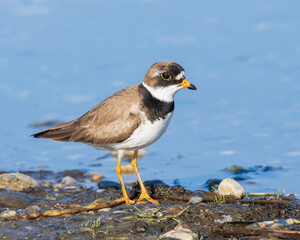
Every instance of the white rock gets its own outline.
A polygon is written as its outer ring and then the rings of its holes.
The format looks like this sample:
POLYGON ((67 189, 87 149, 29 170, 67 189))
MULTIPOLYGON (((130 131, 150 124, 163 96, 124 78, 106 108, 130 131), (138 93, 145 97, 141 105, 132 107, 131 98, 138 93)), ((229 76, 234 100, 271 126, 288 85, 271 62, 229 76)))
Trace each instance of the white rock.
POLYGON ((191 229, 185 228, 181 225, 177 225, 174 230, 172 230, 160 236, 160 238, 174 238, 182 240, 195 240, 197 239, 197 235, 190 230, 191 229))
POLYGON ((234 222, 234 218, 232 216, 228 215, 222 215, 223 219, 215 219, 214 222, 217 223, 222 224, 227 223, 234 222))
POLYGON ((105 208, 98 210, 98 212, 109 212, 113 209, 111 208, 105 208))
POLYGON ((297 223, 300 223, 300 221, 296 219, 288 218, 290 219, 286 219, 286 223, 289 225, 297 223))
POLYGON ((275 223, 271 225, 271 229, 279 229, 283 227, 283 225, 279 223, 275 223))
POLYGON ((24 174, 18 173, 3 173, 5 174, 0 174, 0 188, 2 188, 17 191, 21 191, 26 189, 33 188, 37 187, 39 185, 37 181, 31 177, 24 174))
POLYGON ((232 179, 227 178, 227 179, 222 180, 218 187, 218 193, 221 195, 232 195, 240 199, 244 197, 245 195, 245 191, 244 189, 239 183, 232 179))
POLYGON ((160 238, 174 238, 182 240, 195 240, 197 239, 197 235, 192 232, 188 231, 178 230, 172 230, 162 235, 160 238))
POLYGON ((76 185, 76 180, 73 178, 69 176, 65 176, 61 181, 61 182, 63 185, 72 186, 76 185))
POLYGON ((91 172, 89 176, 91 177, 91 181, 93 182, 97 182, 96 183, 101 181, 103 177, 101 174, 95 172, 91 172))
POLYGON ((203 201, 203 198, 198 196, 194 196, 190 198, 189 201, 190 204, 197 204, 203 201))
POLYGON ((12 210, 5 210, 7 211, 3 211, 0 215, 2 218, 6 218, 18 216, 19 215, 16 211, 12 210))

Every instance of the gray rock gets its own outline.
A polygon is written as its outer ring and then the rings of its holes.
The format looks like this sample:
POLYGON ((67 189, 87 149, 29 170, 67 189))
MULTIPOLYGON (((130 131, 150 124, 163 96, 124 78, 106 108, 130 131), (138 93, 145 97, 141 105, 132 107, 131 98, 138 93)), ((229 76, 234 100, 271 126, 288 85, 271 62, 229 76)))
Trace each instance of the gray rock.
POLYGON ((221 224, 235 222, 235 220, 232 216, 228 215, 222 215, 223 219, 215 219, 214 222, 217 223, 221 224))
POLYGON ((28 207, 24 210, 24 213, 27 215, 37 214, 41 212, 41 211, 40 207, 33 205, 28 207))
POLYGON ((9 189, 7 190, 21 191, 26 189, 38 187, 38 185, 39 185, 37 181, 31 177, 24 174, 18 173, 3 173, 5 174, 0 174, 0 188, 9 189))
POLYGON ((219 185, 218 190, 217 190, 220 195, 231 195, 236 197, 239 199, 243 198, 245 195, 245 191, 244 189, 239 183, 232 179, 227 178, 227 179, 222 180, 222 181, 219 185))
POLYGON ((69 176, 65 176, 61 181, 62 184, 68 186, 73 186, 77 184, 77 181, 73 178, 69 176))
POLYGON ((192 204, 197 204, 203 201, 203 198, 202 197, 194 196, 195 197, 191 197, 189 200, 189 203, 192 204))
POLYGON ((60 193, 54 192, 50 192, 52 193, 48 193, 45 197, 46 200, 50 201, 54 201, 61 200, 65 198, 65 195, 64 195, 60 193))
POLYGON ((25 208, 30 205, 31 199, 31 197, 24 193, 16 191, 5 191, 0 193, 0 207, 8 207, 21 208, 25 208))
POLYGON ((3 211, 0 215, 2 218, 7 218, 14 217, 19 215, 16 211, 12 210, 5 210, 7 211, 3 211))
POLYGON ((42 180, 44 181, 40 182, 40 185, 43 187, 49 187, 53 186, 53 184, 51 180, 42 180))

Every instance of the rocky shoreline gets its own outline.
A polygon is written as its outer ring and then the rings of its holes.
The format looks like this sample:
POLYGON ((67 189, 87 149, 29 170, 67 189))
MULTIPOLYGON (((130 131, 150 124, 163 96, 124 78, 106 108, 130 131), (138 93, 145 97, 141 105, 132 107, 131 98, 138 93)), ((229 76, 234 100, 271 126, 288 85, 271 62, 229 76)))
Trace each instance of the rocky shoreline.
MULTIPOLYGON (((201 190, 192 192, 185 189, 181 186, 170 187, 159 181, 144 182, 150 192, 161 204, 157 206, 148 203, 139 205, 125 205, 117 182, 101 181, 101 176, 87 176, 78 170, 56 173, 45 171, 37 171, 18 173, 0 173, 0 239, 7 239, 161 239, 229 239, 235 238, 260 239, 271 237, 275 239, 300 239, 300 209, 299 200, 292 195, 276 194, 259 194, 255 195, 245 192, 233 197, 232 193, 209 192, 201 190), (99 189, 85 187, 80 183, 87 177, 99 182, 99 189), (56 184, 52 179, 58 179, 56 184)), ((131 199, 137 198, 139 194, 139 184, 133 184, 132 189, 128 189, 131 199)), ((236 189, 242 188, 238 183, 234 182, 236 189)), ((229 187, 225 186, 225 190, 229 187)))

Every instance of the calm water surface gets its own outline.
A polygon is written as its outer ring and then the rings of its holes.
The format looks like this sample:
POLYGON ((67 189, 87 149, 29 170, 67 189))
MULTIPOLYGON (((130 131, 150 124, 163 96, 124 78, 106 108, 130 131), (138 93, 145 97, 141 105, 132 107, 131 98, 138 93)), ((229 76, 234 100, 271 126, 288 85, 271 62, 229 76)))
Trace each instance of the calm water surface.
MULTIPOLYGON (((155 62, 165 60, 176 61, 185 68, 187 79, 197 86, 198 91, 181 90, 176 96, 176 110, 166 134, 158 141, 147 148, 149 154, 140 161, 140 171, 144 180, 161 179, 171 185, 175 179, 190 189, 200 189, 208 178, 224 178, 233 176, 221 170, 234 164, 249 167, 257 165, 283 167, 281 171, 260 172, 247 175, 255 184, 241 183, 249 191, 278 191, 279 187, 289 193, 300 193, 299 181, 300 161, 300 28, 299 1, 258 0, 238 1, 180 1, 168 0, 102 1, 98 0, 84 1, 49 1, 35 0, 23 2, 15 0, 6 1, 0 0, 0 105, 1 109, 0 140, 0 170, 14 171, 21 170, 36 170, 42 167, 49 170, 84 169, 101 173, 108 179, 117 181, 115 170, 116 161, 111 157, 100 160, 101 166, 89 166, 107 153, 79 143, 61 143, 29 138, 30 134, 44 129, 31 127, 31 122, 49 120, 69 121, 80 116, 97 103, 120 89, 141 82, 147 69, 155 62)), ((124 180, 136 180, 135 176, 126 176, 124 180)))

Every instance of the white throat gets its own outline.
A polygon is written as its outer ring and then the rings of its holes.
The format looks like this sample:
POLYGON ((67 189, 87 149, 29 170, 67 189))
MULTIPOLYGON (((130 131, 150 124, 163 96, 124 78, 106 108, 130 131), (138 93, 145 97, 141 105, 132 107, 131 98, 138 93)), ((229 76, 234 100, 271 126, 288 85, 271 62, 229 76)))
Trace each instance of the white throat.
POLYGON ((162 87, 154 88, 150 86, 143 82, 142 84, 152 95, 154 97, 161 101, 168 102, 173 102, 173 98, 176 92, 182 88, 182 86, 180 85, 173 85, 166 87, 162 87))

